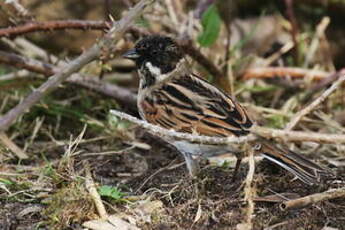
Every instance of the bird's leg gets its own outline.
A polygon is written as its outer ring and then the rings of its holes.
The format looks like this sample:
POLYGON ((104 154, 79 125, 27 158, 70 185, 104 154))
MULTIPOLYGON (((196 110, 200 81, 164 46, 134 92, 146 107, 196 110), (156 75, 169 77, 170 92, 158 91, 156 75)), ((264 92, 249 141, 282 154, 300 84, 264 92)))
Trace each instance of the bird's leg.
POLYGON ((192 178, 196 176, 199 170, 199 165, 197 160, 193 158, 191 154, 187 152, 182 152, 183 155, 185 159, 187 167, 188 170, 190 175, 192 178))
POLYGON ((242 158, 243 158, 242 153, 235 153, 236 158, 237 158, 235 167, 232 178, 232 181, 235 181, 237 175, 241 164, 242 158))
POLYGON ((201 155, 200 154, 200 145, 198 144, 188 142, 188 141, 181 140, 179 141, 174 141, 172 142, 170 141, 180 153, 182 153, 185 159, 188 171, 189 171, 189 173, 192 178, 196 176, 199 170, 199 167, 198 160, 193 158, 193 156, 201 155))

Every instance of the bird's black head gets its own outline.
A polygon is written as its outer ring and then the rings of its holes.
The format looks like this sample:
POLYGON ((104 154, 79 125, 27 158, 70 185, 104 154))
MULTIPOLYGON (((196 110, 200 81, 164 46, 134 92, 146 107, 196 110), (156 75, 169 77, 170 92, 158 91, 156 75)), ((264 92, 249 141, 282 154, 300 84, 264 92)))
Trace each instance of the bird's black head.
POLYGON ((135 61, 138 68, 140 69, 147 68, 151 67, 151 71, 161 74, 165 74, 173 70, 176 66, 178 62, 182 59, 184 55, 179 46, 169 37, 156 35, 152 35, 144 38, 137 43, 134 48, 130 50, 123 55, 124 57, 135 61))

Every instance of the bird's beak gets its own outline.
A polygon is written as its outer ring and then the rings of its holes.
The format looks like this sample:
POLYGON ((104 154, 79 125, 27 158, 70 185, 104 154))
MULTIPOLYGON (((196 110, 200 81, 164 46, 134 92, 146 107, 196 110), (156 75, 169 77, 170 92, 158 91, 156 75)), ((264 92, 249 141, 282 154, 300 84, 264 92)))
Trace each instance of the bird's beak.
POLYGON ((138 58, 139 58, 139 54, 137 53, 135 48, 129 50, 121 56, 124 56, 122 57, 129 59, 134 60, 138 58))

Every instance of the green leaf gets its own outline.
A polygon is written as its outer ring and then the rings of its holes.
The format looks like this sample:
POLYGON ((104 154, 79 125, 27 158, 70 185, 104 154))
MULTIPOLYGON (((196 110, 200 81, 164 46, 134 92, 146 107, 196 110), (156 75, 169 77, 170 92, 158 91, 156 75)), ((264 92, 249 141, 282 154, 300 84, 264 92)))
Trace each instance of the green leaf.
POLYGON ((11 181, 3 178, 0 178, 0 184, 8 185, 12 185, 15 183, 11 181))
POLYGON ((203 14, 201 19, 201 23, 203 28, 203 32, 198 36, 198 41, 201 46, 206 47, 210 46, 211 45, 215 42, 218 37, 220 32, 221 20, 219 13, 215 5, 213 4, 208 7, 208 8, 203 14))
POLYGON ((101 186, 98 190, 98 194, 99 192, 100 196, 102 196, 111 198, 117 201, 121 201, 125 194, 123 193, 116 187, 104 185, 105 186, 101 186))

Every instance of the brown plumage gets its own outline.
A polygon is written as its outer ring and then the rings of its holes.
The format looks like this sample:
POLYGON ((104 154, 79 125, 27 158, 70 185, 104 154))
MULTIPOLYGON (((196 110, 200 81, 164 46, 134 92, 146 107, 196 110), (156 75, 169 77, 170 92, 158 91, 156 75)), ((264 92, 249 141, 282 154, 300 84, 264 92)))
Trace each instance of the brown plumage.
MULTIPOLYGON (((182 51, 171 38, 162 36, 149 36, 138 42, 134 49, 127 52, 124 56, 135 61, 137 66, 140 78, 140 85, 138 95, 138 107, 141 117, 150 123, 158 125, 167 129, 172 129, 176 131, 191 133, 209 136, 217 136, 222 137, 247 135, 253 123, 244 108, 233 98, 214 86, 192 73, 182 51)), ((269 160, 288 170, 304 182, 310 184, 319 183, 323 175, 330 175, 329 171, 294 152, 282 149, 263 139, 254 148, 256 154, 261 154, 269 160)), ((196 173, 198 166, 193 157, 211 152, 216 153, 225 153, 231 151, 238 155, 238 151, 228 146, 218 146, 204 145, 168 139, 166 140, 173 145, 184 155, 191 176, 196 173)))
POLYGON ((194 75, 185 75, 172 78, 147 92, 140 98, 138 104, 142 115, 144 119, 151 123, 159 125, 165 128, 183 132, 196 133, 209 136, 220 136, 225 137, 233 135, 238 136, 248 134, 252 123, 243 107, 230 97, 214 87, 210 88, 210 84, 194 75))

